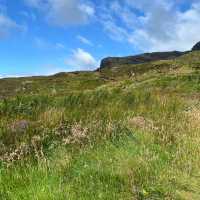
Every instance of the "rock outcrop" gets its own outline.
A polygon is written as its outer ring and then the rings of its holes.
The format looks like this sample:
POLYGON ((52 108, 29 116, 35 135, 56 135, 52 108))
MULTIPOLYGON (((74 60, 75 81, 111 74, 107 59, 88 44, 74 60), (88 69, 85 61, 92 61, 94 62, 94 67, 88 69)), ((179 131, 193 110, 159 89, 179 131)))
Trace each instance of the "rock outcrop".
POLYGON ((193 46, 192 51, 200 51, 200 42, 199 42, 193 46))
POLYGON ((147 53, 134 56, 122 57, 110 57, 106 58, 101 61, 100 69, 107 68, 111 68, 116 66, 117 65, 121 65, 136 64, 140 64, 153 61, 162 60, 166 60, 173 59, 182 55, 186 53, 185 52, 173 51, 171 52, 161 52, 147 53))
POLYGON ((191 51, 187 51, 183 52, 178 51, 164 52, 160 52, 146 53, 133 56, 121 57, 110 57, 104 58, 101 62, 99 70, 106 68, 111 68, 125 65, 138 64, 146 63, 148 62, 162 60, 167 60, 174 59, 178 57, 188 53, 192 51, 198 51, 199 50, 200 52, 200 42, 196 43, 198 44, 195 44, 191 50, 191 51))

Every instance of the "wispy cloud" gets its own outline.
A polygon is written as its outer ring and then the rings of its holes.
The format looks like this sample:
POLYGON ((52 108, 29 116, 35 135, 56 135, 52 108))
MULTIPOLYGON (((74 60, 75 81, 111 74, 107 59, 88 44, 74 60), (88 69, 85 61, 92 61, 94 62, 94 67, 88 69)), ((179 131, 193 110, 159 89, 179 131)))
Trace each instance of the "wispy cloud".
POLYGON ((56 49, 66 49, 65 45, 61 43, 56 43, 55 45, 56 49))
POLYGON ((57 26, 64 26, 77 24, 84 24, 88 22, 89 18, 93 16, 95 12, 93 5, 90 3, 83 3, 82 1, 78 0, 24 0, 27 5, 36 9, 41 13, 43 14, 45 18, 49 23, 54 25, 57 26))
POLYGON ((93 46, 93 43, 85 37, 84 37, 80 35, 78 35, 77 38, 81 43, 91 46, 93 46))
POLYGON ((19 14, 27 19, 32 19, 30 20, 34 21, 38 18, 36 16, 33 12, 28 12, 24 10, 23 10, 19 12, 19 14))
POLYGON ((1 13, 0 14, 0 39, 4 38, 10 35, 12 31, 19 31, 21 32, 26 31, 26 26, 22 25, 20 25, 13 20, 5 14, 1 13))
POLYGON ((100 21, 103 25, 106 33, 108 34, 110 38, 114 40, 126 42, 141 50, 145 51, 174 50, 186 50, 191 48, 194 43, 200 40, 200 35, 198 34, 200 31, 200 5, 199 1, 191 1, 191 6, 184 10, 180 10, 180 4, 184 2, 168 0, 154 0, 153 2, 148 0, 142 0, 138 1, 126 0, 122 3, 116 0, 115 1, 111 1, 104 6, 104 8, 99 15, 100 21))
POLYGON ((43 38, 39 37, 35 37, 34 40, 33 40, 36 47, 41 49, 48 50, 55 49, 59 50, 63 50, 66 49, 65 45, 59 42, 55 43, 50 42, 47 40, 43 38))

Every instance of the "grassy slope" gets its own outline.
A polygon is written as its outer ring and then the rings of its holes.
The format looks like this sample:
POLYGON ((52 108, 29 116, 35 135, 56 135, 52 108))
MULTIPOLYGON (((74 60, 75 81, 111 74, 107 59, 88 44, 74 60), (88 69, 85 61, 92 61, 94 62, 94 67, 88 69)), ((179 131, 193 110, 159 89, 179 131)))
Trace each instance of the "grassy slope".
POLYGON ((125 66, 101 72, 87 72, 75 74, 61 74, 51 77, 44 77, 0 80, 0 95, 2 99, 0 103, 0 155, 2 160, 0 164, 0 199, 42 199, 66 199, 75 200, 80 199, 84 200, 91 199, 171 199, 200 199, 200 176, 199 169, 200 161, 199 157, 200 147, 200 128, 199 124, 200 116, 199 94, 200 88, 200 75, 198 70, 200 59, 200 52, 194 52, 172 61, 162 61, 134 66, 125 66), (25 130, 21 130, 13 125, 21 120, 27 120, 28 126, 25 130))

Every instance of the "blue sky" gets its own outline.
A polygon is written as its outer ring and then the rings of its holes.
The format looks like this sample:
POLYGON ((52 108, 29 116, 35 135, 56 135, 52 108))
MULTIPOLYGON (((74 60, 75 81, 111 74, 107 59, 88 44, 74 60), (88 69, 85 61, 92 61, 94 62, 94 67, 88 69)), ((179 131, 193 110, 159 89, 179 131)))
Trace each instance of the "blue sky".
POLYGON ((200 0, 96 0, 0 0, 0 77, 15 76, 42 75, 46 75, 56 73, 62 71, 89 70, 97 68, 101 59, 108 56, 121 56, 137 54, 143 52, 177 50, 188 50, 198 41, 200 41, 200 0))

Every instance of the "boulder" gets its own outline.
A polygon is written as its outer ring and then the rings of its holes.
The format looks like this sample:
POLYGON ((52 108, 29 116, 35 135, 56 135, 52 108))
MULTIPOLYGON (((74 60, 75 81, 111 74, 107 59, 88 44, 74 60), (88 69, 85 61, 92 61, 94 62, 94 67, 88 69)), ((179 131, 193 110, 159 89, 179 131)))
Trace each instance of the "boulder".
POLYGON ((20 120, 15 122, 10 126, 12 127, 10 127, 12 132, 24 132, 29 128, 30 124, 30 122, 26 120, 20 120))

